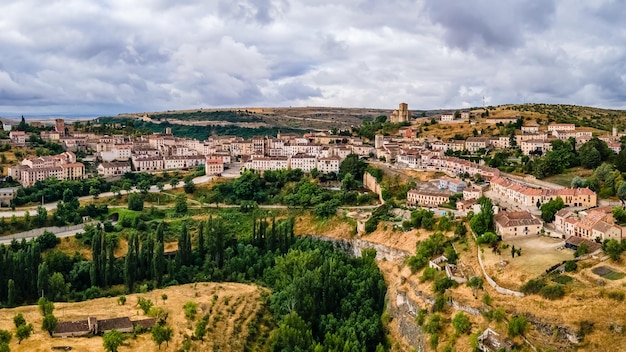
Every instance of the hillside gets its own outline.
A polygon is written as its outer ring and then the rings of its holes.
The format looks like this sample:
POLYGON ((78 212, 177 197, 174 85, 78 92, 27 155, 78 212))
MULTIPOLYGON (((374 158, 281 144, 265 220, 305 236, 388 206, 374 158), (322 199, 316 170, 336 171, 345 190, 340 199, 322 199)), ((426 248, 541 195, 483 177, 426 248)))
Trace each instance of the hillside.
MULTIPOLYGON (((147 122, 158 124, 168 123, 176 125, 199 126, 227 126, 236 125, 240 127, 253 128, 263 127, 270 128, 314 130, 349 129, 353 126, 359 126, 365 117, 372 119, 380 115, 390 116, 392 109, 346 108, 320 107, 286 107, 266 108, 234 107, 232 108, 185 110, 176 110, 161 112, 147 112, 119 114, 117 118, 132 118, 147 122)), ((421 111, 413 110, 414 117, 420 116, 421 111)))
MULTIPOLYGON (((626 128, 626 111, 583 106, 559 104, 537 104, 530 103, 526 104, 514 104, 502 105, 495 107, 488 107, 490 117, 521 116, 525 118, 534 119, 543 124, 547 124, 551 122, 562 123, 573 123, 578 126, 591 127, 606 131, 610 131, 612 126, 616 126, 620 132, 626 128)), ((472 111, 479 114, 485 111, 483 109, 477 109, 472 111)))
MULTIPOLYGON (((59 321, 64 321, 84 319, 88 316, 95 316, 101 319, 128 316, 132 321, 145 318, 144 314, 137 305, 138 297, 149 299, 157 306, 168 312, 167 325, 174 329, 172 340, 167 348, 163 343, 160 351, 177 351, 183 345, 184 335, 192 336, 197 321, 205 314, 209 314, 210 318, 204 342, 196 341, 191 342, 195 350, 243 351, 248 335, 248 324, 256 318, 262 307, 262 297, 267 290, 256 286, 233 283, 196 283, 160 289, 141 294, 126 295, 127 302, 123 305, 118 305, 117 297, 103 298, 77 303, 55 303, 55 314, 59 321), (197 303, 198 309, 197 316, 193 322, 185 318, 183 305, 190 301, 197 303)), ((53 346, 71 346, 73 351, 103 351, 102 337, 82 338, 51 338, 47 332, 41 331, 41 323, 42 319, 37 306, 24 306, 11 309, 0 309, 0 329, 6 329, 14 333, 13 316, 18 313, 22 313, 28 323, 32 323, 34 327, 33 335, 19 344, 14 336, 10 345, 11 351, 50 351, 53 346)), ((126 340, 126 346, 119 347, 119 351, 157 351, 157 345, 152 341, 150 333, 145 333, 126 340)))

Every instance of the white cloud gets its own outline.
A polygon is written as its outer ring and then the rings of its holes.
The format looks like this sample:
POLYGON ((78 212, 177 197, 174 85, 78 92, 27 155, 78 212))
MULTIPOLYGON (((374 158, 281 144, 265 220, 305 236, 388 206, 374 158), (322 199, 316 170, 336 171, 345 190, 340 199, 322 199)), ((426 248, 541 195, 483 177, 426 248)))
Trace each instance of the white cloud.
POLYGON ((481 105, 483 96, 492 104, 538 101, 626 108, 626 33, 616 25, 626 12, 620 2, 607 0, 585 4, 535 0, 457 2, 452 0, 431 1, 389 0, 304 1, 300 0, 181 1, 151 0, 98 2, 21 0, 2 2, 0 11, 0 115, 39 113, 108 113, 216 106, 287 106, 310 105, 389 108, 404 100, 415 110, 481 105))

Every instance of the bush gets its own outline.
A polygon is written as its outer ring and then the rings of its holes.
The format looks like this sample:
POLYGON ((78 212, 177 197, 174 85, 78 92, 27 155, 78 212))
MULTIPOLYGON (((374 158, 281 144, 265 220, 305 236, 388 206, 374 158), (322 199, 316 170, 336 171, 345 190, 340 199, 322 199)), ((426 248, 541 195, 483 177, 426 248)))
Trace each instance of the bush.
POLYGON ((423 274, 420 280, 423 282, 430 281, 434 280, 439 270, 432 268, 429 267, 424 269, 423 274))
POLYGON ((425 319, 427 315, 427 311, 424 309, 419 309, 417 313, 415 321, 418 326, 422 326, 424 323, 425 319))
POLYGON ((508 327, 508 335, 513 338, 520 335, 524 335, 528 327, 528 323, 525 317, 521 316, 514 316, 510 321, 508 327))
POLYGON ((525 293, 526 294, 536 294, 540 292, 546 285, 544 281, 539 279, 532 279, 527 282, 521 287, 521 292, 525 293))
POLYGON ((184 309, 186 318, 190 320, 194 320, 197 313, 197 305, 195 302, 187 301, 183 307, 184 309))
POLYGON ((550 285, 543 287, 540 291, 540 293, 543 297, 547 299, 554 300, 562 298, 565 294, 565 292, 563 286, 559 285, 550 285))
POLYGON ((577 264, 575 261, 571 260, 570 261, 566 261, 565 264, 564 268, 566 272, 571 272, 576 270, 577 268, 577 264))
POLYGON ((440 294, 436 296, 435 301, 433 305, 433 312, 440 312, 444 310, 445 304, 445 298, 443 294, 440 294))
POLYGON ((456 287, 454 286, 458 284, 453 280, 451 279, 446 276, 439 279, 435 280, 434 287, 434 291, 438 293, 442 293, 442 294, 449 288, 456 287))
POLYGON ((608 292, 608 297, 614 300, 619 301, 623 301, 625 297, 625 293, 622 291, 610 291, 612 292, 608 292))
POLYGON ((569 283, 573 281, 573 278, 569 276, 565 275, 558 275, 552 278, 553 283, 554 282, 564 285, 569 283))
POLYGON ((151 300, 143 298, 144 297, 138 297, 138 304, 144 313, 144 314, 148 314, 148 313, 154 304, 153 303, 151 300))
POLYGON ((139 193, 130 193, 128 197, 128 208, 129 210, 138 211, 142 211, 144 206, 144 201, 143 196, 139 193))
POLYGON ((483 289, 483 280, 482 278, 477 276, 472 276, 467 282, 467 286, 471 288, 478 289, 483 289))
POLYGON ((477 243, 480 244, 491 244, 499 241, 500 237, 496 234, 492 232, 487 232, 482 235, 477 237, 477 243))
POLYGON ((435 334, 439 332, 442 328, 441 316, 438 314, 433 314, 430 318, 427 324, 425 324, 423 328, 425 332, 431 334, 435 334))
POLYGON ((471 328, 471 323, 469 319, 464 313, 460 312, 458 312, 454 317, 452 321, 452 324, 458 334, 467 334, 470 332, 471 328))

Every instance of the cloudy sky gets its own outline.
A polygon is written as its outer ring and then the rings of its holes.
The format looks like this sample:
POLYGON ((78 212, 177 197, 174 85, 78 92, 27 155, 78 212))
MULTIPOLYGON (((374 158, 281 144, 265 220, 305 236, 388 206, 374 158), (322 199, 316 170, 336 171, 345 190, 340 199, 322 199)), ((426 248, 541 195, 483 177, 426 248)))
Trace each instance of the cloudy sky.
POLYGON ((106 114, 188 108, 235 106, 322 106, 392 108, 404 100, 412 110, 480 106, 484 96, 488 104, 542 102, 626 108, 626 7, 621 1, 483 0, 466 1, 450 0, 416 1, 394 0, 131 0, 3 0, 0 5, 0 116, 50 114, 106 114))

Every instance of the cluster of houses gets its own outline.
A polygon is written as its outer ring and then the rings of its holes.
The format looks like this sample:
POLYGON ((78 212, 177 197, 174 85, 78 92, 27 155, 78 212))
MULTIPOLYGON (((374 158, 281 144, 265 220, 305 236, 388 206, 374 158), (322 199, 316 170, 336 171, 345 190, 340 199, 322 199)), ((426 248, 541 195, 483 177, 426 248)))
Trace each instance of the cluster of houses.
POLYGON ((565 234, 566 239, 573 236, 593 241, 593 240, 598 239, 602 240, 613 239, 621 240, 623 235, 626 231, 623 227, 616 225, 612 213, 611 207, 601 207, 583 211, 575 212, 567 208, 562 209, 556 213, 554 222, 556 229, 565 234))
POLYGON ((496 177, 491 180, 490 185, 491 189, 499 198, 512 204, 516 204, 526 207, 531 207, 542 204, 554 199, 561 198, 567 207, 582 207, 587 208, 597 206, 597 196, 595 192, 588 188, 570 188, 556 189, 534 188, 507 178, 501 177, 496 177))
POLYGON ((83 164, 76 161, 76 156, 73 152, 69 151, 53 156, 43 156, 24 159, 19 165, 8 168, 8 175, 26 187, 31 186, 38 181, 42 181, 50 177, 55 177, 60 180, 78 180, 84 178, 85 169, 83 164))

